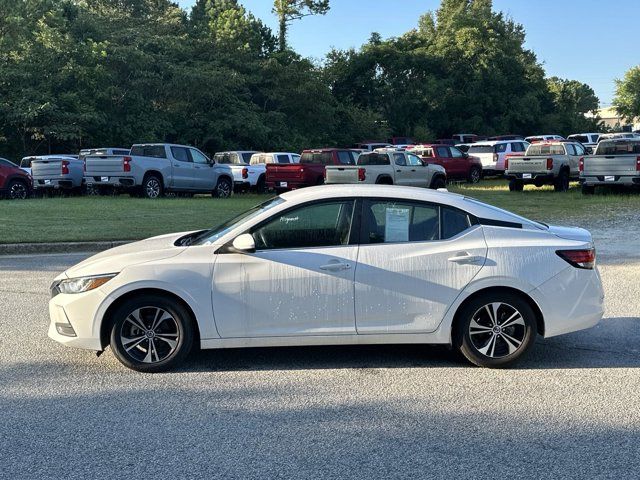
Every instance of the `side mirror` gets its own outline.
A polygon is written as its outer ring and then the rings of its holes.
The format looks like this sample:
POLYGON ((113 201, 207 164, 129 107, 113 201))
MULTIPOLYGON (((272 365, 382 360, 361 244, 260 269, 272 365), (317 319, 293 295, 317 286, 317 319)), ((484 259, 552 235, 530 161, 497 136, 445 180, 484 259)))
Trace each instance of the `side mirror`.
POLYGON ((469 154, 466 152, 462 152, 463 158, 469 158, 469 154))
POLYGON ((240 235, 234 239, 232 243, 233 249, 240 253, 254 253, 256 250, 255 241, 252 235, 248 233, 240 235))

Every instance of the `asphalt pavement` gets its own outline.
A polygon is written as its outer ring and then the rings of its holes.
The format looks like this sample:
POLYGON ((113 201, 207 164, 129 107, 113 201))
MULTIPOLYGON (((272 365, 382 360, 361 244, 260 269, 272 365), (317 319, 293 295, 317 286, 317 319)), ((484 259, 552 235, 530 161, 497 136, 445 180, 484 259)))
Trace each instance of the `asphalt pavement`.
POLYGON ((61 346, 47 338, 49 284, 56 274, 85 257, 74 254, 0 258, 0 401, 0 478, 181 478, 638 478, 640 455, 640 259, 600 264, 606 292, 606 319, 593 329, 538 342, 531 356, 509 371, 472 368, 443 347, 403 346, 274 348, 198 352, 180 371, 156 375, 135 373, 122 367, 108 350, 103 356, 61 346))

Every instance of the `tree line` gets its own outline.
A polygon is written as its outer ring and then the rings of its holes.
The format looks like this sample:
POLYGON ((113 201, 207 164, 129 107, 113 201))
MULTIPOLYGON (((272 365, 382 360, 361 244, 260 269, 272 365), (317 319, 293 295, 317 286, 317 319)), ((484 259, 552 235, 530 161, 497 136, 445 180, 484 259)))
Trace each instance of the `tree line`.
POLYGON ((189 13, 168 0, 0 0, 0 156, 18 157, 24 154, 74 152, 84 147, 129 146, 135 142, 163 141, 192 144, 210 153, 226 149, 299 150, 310 147, 349 145, 364 139, 385 139, 393 135, 405 135, 426 141, 460 132, 490 135, 504 133, 569 133, 594 130, 598 121, 583 114, 597 111, 598 100, 590 86, 577 81, 547 76, 534 53, 524 47, 524 27, 492 8, 492 0, 443 0, 436 12, 427 12, 405 34, 385 40, 375 32, 359 49, 333 50, 319 63, 299 55, 286 44, 286 29, 291 22, 310 14, 325 14, 329 8, 328 0, 275 0, 273 12, 279 17, 279 31, 275 33, 236 0, 198 0, 189 13))

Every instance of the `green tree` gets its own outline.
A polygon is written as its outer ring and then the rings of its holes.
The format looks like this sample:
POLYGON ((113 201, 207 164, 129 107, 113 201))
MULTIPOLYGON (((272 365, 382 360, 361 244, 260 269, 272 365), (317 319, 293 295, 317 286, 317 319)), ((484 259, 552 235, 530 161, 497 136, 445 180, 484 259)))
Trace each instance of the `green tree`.
POLYGON ((278 39, 279 51, 284 51, 287 46, 286 38, 289 24, 293 21, 312 15, 325 15, 329 10, 329 0, 274 0, 274 6, 272 10, 278 19, 278 39))
POLYGON ((618 114, 622 116, 626 121, 632 122, 640 116, 640 66, 636 66, 627 71, 622 80, 616 79, 616 92, 612 103, 618 114))
POLYGON ((575 80, 570 80, 552 77, 547 80, 551 104, 549 112, 544 119, 545 126, 550 133, 561 133, 565 135, 583 131, 592 131, 597 128, 599 120, 597 116, 599 101, 593 89, 588 85, 575 80))

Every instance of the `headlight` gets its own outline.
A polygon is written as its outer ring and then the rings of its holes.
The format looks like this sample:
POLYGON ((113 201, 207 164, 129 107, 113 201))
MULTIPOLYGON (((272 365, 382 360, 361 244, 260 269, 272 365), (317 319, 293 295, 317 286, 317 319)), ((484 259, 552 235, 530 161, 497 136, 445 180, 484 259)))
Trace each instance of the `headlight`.
POLYGON ((72 294, 81 293, 92 290, 101 286, 117 275, 118 274, 107 274, 103 275, 100 275, 67 279, 59 281, 51 291, 57 290, 59 293, 72 294))

